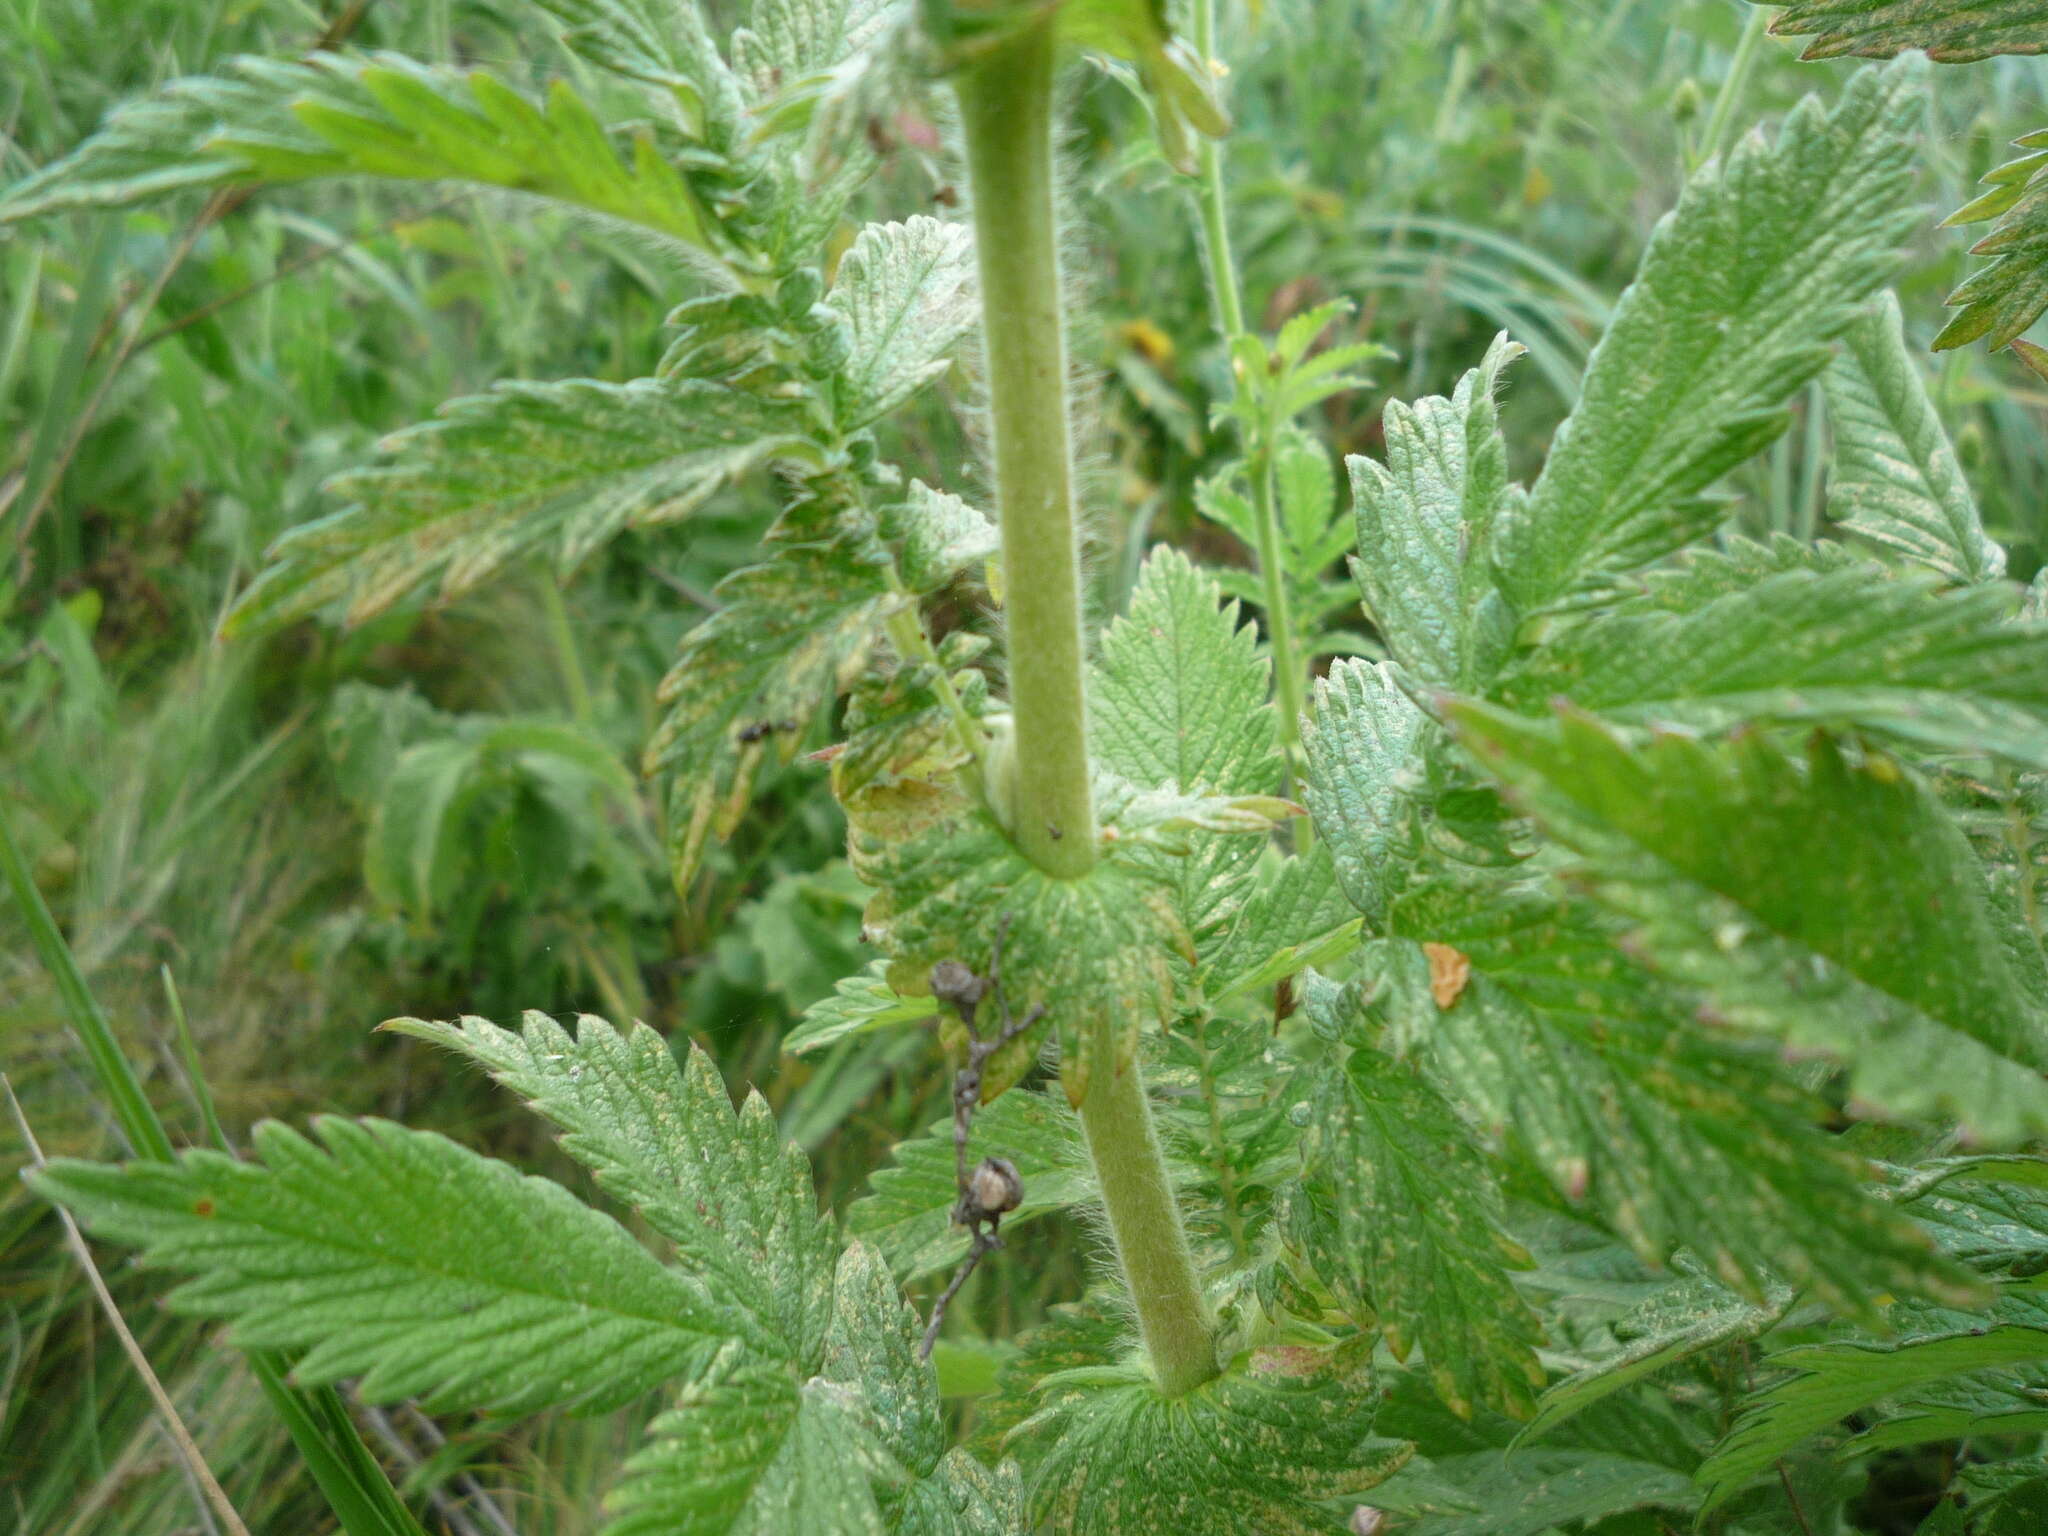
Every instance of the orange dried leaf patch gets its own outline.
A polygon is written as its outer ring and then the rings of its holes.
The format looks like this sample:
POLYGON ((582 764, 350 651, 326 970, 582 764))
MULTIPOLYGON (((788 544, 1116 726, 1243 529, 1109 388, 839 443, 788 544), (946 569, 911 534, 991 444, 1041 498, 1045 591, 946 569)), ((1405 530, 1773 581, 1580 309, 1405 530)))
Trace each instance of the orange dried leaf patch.
POLYGON ((1465 954, 1450 945, 1434 942, 1425 942, 1422 947, 1429 964, 1431 994, 1439 1010, 1447 1010, 1455 1005, 1468 983, 1471 975, 1471 962, 1465 954))

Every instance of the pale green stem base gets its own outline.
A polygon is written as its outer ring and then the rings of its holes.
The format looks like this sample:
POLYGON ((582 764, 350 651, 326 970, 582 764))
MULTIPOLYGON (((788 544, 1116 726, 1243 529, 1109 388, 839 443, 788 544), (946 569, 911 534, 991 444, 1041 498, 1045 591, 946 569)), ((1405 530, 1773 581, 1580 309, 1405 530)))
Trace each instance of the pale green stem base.
POLYGON ((1151 1108, 1135 1066, 1121 1073, 1098 1073, 1079 1112, 1085 1137, 1101 1188, 1118 1256, 1133 1299, 1143 1342, 1161 1394, 1177 1397, 1218 1375, 1212 1321, 1192 1280, 1193 1263, 1178 1205, 1168 1180, 1151 1108))

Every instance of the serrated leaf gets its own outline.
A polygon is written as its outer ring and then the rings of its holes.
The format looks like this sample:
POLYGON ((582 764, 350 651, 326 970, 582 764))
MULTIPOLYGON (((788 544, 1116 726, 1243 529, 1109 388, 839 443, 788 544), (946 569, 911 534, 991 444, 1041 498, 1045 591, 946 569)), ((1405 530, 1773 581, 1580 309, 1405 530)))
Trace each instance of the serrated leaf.
POLYGON ((1748 722, 1813 723, 1877 732, 1922 749, 1973 757, 1991 753, 2031 767, 2048 766, 2048 627, 2013 621, 2013 593, 2000 583, 1938 594, 1928 573, 1894 573, 1862 561, 1827 570, 1796 568, 1715 579, 1722 556, 1703 552, 1693 560, 1704 602, 1695 607, 1645 605, 1593 619, 1542 648, 1502 684, 1502 696, 1527 712, 1563 695, 1587 710, 1630 723, 1724 730, 1748 722))
POLYGON ((556 81, 539 105, 485 73, 426 66, 390 53, 364 55, 317 54, 304 63, 246 57, 231 61, 231 74, 175 80, 154 96, 114 109, 97 133, 66 158, 30 176, 0 196, 0 224, 77 208, 118 206, 190 186, 285 181, 355 174, 405 179, 469 182, 557 200, 705 253, 724 244, 687 180, 642 135, 624 155, 568 83, 556 81))
POLYGON ((1049 1322, 1026 1337, 1019 1355, 1003 1369, 1007 1400, 991 1408, 998 1421, 1024 1417, 1006 1439, 1028 1447, 1029 1514, 1070 1536, 1129 1536, 1135 1532, 1197 1531, 1207 1536, 1325 1536, 1333 1527, 1317 1502, 1360 1492, 1390 1475, 1413 1448, 1373 1437, 1372 1426, 1377 1399, 1364 1349, 1355 1344, 1329 1352, 1292 1345, 1248 1351, 1217 1378, 1173 1399, 1162 1398, 1141 1365, 1126 1362, 1122 1327, 1094 1306, 1054 1308, 1049 1322))
MULTIPOLYGON (((968 1247, 968 1233, 952 1224, 951 1211, 958 1199, 952 1119, 948 1119, 893 1148, 893 1166, 877 1169, 870 1177, 871 1191, 847 1211, 847 1232, 875 1246, 903 1280, 915 1279, 956 1264, 968 1247)), ((1015 1166, 1023 1185, 1023 1203, 1003 1219, 1006 1233, 1039 1216, 1094 1199, 1096 1187, 1075 1115, 1046 1095, 1015 1089, 982 1107, 975 1117, 969 1140, 969 1167, 990 1156, 1004 1157, 1015 1166)))
POLYGON ((1306 1194, 1322 1218, 1310 1224, 1309 1261, 1339 1292, 1367 1302, 1397 1359, 1420 1346, 1431 1382, 1454 1411, 1469 1415, 1476 1401, 1525 1418, 1545 1377, 1534 1351, 1542 1330, 1507 1273, 1532 1261, 1500 1227, 1502 1201, 1490 1167, 1451 1108, 1413 1069, 1369 1049, 1358 1049, 1342 1067, 1328 1063, 1317 1076, 1312 1120, 1303 1145, 1306 1194))
POLYGON ((955 348, 978 325, 979 313, 972 231, 968 225, 947 223, 927 216, 915 216, 904 222, 866 226, 840 260, 827 304, 845 317, 852 348, 840 374, 838 417, 843 431, 854 431, 890 413, 948 367, 955 348))
POLYGON ((1802 767, 1761 736, 1715 745, 1667 734, 1634 749, 1590 717, 1568 712, 1554 723, 1530 721, 1477 704, 1452 706, 1462 738, 1554 834, 1583 858, 1589 888, 1633 924, 1645 962, 1706 993, 1719 1020, 1842 1060, 1854 1094, 1883 1111, 1902 1116, 1953 1116, 1988 1140, 2013 1141, 2048 1130, 2048 1027, 2027 1002, 1990 915, 1981 865, 1942 807, 1887 758, 1852 763, 1826 738, 1817 738, 1802 767))
POLYGON ((1511 636, 1511 624, 1499 601, 1487 552, 1494 524, 1509 496, 1506 446, 1499 430, 1495 396, 1502 370, 1526 350, 1503 335, 1497 336, 1479 367, 1463 375, 1451 398, 1430 397, 1410 405, 1390 401, 1385 412, 1386 466, 1358 454, 1345 459, 1353 488, 1359 553, 1352 566, 1370 614, 1394 660, 1426 685, 1468 688, 1492 668, 1511 636))
POLYGON ((898 569, 907 588, 918 593, 935 592, 974 566, 994 560, 1000 550, 1000 533, 988 515, 959 497, 912 480, 905 500, 882 512, 882 535, 898 545, 898 569))
POLYGON ((1920 1227, 1872 1195, 1869 1167, 1815 1128, 1822 1106, 1779 1076, 1769 1055, 1703 1032, 1683 996, 1670 993, 1619 955, 1615 932, 1590 910, 1539 887, 1496 880, 1422 883, 1405 892, 1388 920, 1419 967, 1416 945, 1429 940, 1454 948, 1472 968, 1455 1004, 1441 1009, 1425 987, 1389 987, 1389 1045, 1416 1054, 1435 1083, 1480 1124, 1498 1129, 1530 1158, 1569 1201, 1591 1207, 1648 1263, 1662 1263, 1680 1246, 1690 1247, 1722 1283, 1761 1305, 1781 1283, 1810 1288, 1818 1298, 1855 1316, 1874 1317, 1873 1296, 1926 1293, 1969 1303, 1981 1297, 1978 1281, 1938 1255, 1920 1227))
POLYGON ((423 585, 434 584, 443 601, 463 595, 515 559, 545 551, 566 571, 628 526, 664 523, 684 517, 728 481, 778 456, 816 460, 803 409, 698 380, 641 380, 620 386, 587 379, 549 383, 502 383, 487 394, 451 400, 435 420, 401 431, 384 442, 394 461, 335 476, 328 489, 352 502, 342 511, 289 531, 269 550, 267 569, 235 605, 226 623, 231 633, 286 623, 335 604, 351 625, 370 619, 423 585))
MULTIPOLYGON (((1959 310, 1932 342, 1935 350, 1952 349, 1982 338, 1992 350, 2011 344, 2025 356, 2027 345, 2018 340, 2048 307, 2048 169, 2038 152, 1995 168, 1983 179, 1996 189, 1951 216, 1947 223, 1963 225, 1996 218, 1990 233, 1971 247, 1971 253, 1995 258, 1974 272, 1945 299, 1946 304, 1959 310)), ((2018 142, 2037 152, 2048 140, 2042 133, 2032 133, 2018 142)))
POLYGON ((709 142, 718 150, 728 149, 743 108, 738 82, 714 44, 699 6, 692 0, 534 0, 564 25, 564 40, 572 50, 604 68, 675 93, 693 107, 709 142))
POLYGON ((624 1479, 605 1501, 615 1515, 604 1536, 779 1536, 783 1533, 816 1532, 823 1536, 888 1536, 889 1529, 872 1485, 892 1472, 861 1417, 862 1397, 855 1387, 821 1378, 801 1383, 785 1369, 734 1351, 649 1425, 647 1442, 627 1461, 624 1479))
POLYGON ((61 1159, 33 1178, 35 1187, 105 1237, 143 1248, 144 1263, 193 1274, 169 1299, 181 1311, 234 1321, 233 1339, 243 1347, 304 1350, 294 1374, 313 1384, 360 1376, 363 1397, 381 1403, 419 1395, 435 1408, 468 1407, 512 1415, 557 1406, 606 1411, 710 1360, 733 1322, 691 1279, 662 1267, 617 1224, 556 1185, 473 1153, 436 1134, 378 1121, 316 1120, 320 1145, 273 1121, 256 1128, 253 1164, 207 1150, 187 1151, 177 1163, 104 1166, 61 1159))
POLYGON ((1015 1462, 1006 1462, 991 1471, 963 1450, 951 1450, 933 1474, 911 1488, 897 1517, 895 1536, 1021 1536, 1024 1531, 1022 1482, 1015 1462))
POLYGON ((1334 868, 1349 900, 1372 923, 1382 916, 1396 878, 1389 858, 1404 835, 1408 780, 1417 772, 1419 750, 1429 719, 1398 686, 1382 664, 1343 659, 1316 686, 1313 713, 1302 734, 1309 775, 1303 796, 1320 838, 1329 845, 1334 868))
POLYGON ((1211 1002, 1269 987, 1307 968, 1331 964, 1355 948, 1362 925, 1339 882, 1325 842, 1317 842, 1306 855, 1277 860, 1246 897, 1235 923, 1203 951, 1199 969, 1211 1002))
POLYGON ((1917 359, 1907 350, 1898 299, 1887 290, 1843 334, 1843 348, 1822 378, 1835 443, 1829 483, 1829 516, 1848 530, 1899 551, 1959 583, 1993 580, 2005 573, 2005 552, 1985 534, 1972 493, 1929 396, 1917 359))
MULTIPOLYGON (((1270 693, 1270 665, 1235 602, 1225 605, 1216 583, 1177 551, 1162 546, 1147 558, 1125 613, 1105 631, 1089 689, 1091 741, 1098 762, 1137 785, 1192 795, 1269 795, 1282 781, 1270 693)), ((1159 860, 1185 927, 1197 941, 1234 916, 1263 845, 1252 836, 1212 834, 1192 840, 1186 856, 1159 860)))
POLYGON ((749 85, 757 106, 770 102, 785 89, 845 59, 886 23, 893 9, 892 0, 760 0, 748 10, 747 25, 735 32, 732 43, 733 63, 749 85))
POLYGON ((1994 1371, 2048 1360, 2048 1319, 2036 1300, 2020 1297, 2010 1309, 2026 1322, 1989 1321, 1987 1325, 1918 1337, 1892 1346, 1846 1341, 1800 1346, 1765 1357, 1763 1367, 1794 1373, 1752 1399, 1733 1430, 1697 1472, 1711 1512, 1806 1438, 1885 1398, 1944 1378, 1994 1371))
MULTIPOLYGON (((1174 991, 1169 955, 1194 956, 1152 847, 1143 838, 1122 835, 1114 806, 1097 797, 1102 820, 1100 857, 1087 874, 1074 878, 1050 877, 1025 857, 985 810, 971 808, 957 791, 934 806, 913 795, 910 823, 898 824, 885 812, 853 821, 849 834, 851 857, 862 878, 880 889, 868 908, 867 928, 892 955, 891 981, 905 990, 926 985, 932 966, 955 959, 986 976, 1001 932, 1004 989, 1015 1014, 1042 1005, 1061 1045, 1061 1084, 1071 1103, 1082 1103, 1095 1073, 1130 1071, 1141 1029, 1169 1013, 1174 991)), ((1016 1081, 1037 1054, 1043 1031, 1030 1031, 990 1060, 982 1092, 991 1098, 1016 1081)), ((1262 816, 1248 819, 1247 828, 1263 831, 1271 824, 1262 816)), ((1125 806, 1143 812, 1145 804, 1125 796, 1125 806)))
POLYGON ((1904 202, 1917 152, 1926 65, 1911 57, 1857 74, 1831 112, 1810 97, 1792 112, 1773 146, 1753 137, 1693 175, 1674 211, 1661 221, 1587 368, 1583 389, 1522 512, 1503 523, 1495 549, 1499 580, 1516 608, 1525 614, 1557 604, 1598 579, 1648 563, 1709 531, 1720 513, 1699 499, 1715 480, 1783 430, 1779 402, 1828 363, 1826 342, 1885 280, 1914 215, 1904 202))
POLYGON ((1562 1379, 1545 1391, 1519 1440, 1532 1440, 1546 1434, 1606 1398, 1687 1359, 1731 1343, 1756 1339, 1783 1317, 1790 1295, 1782 1294, 1769 1306, 1756 1306, 1716 1284, 1695 1277, 1671 1288, 1686 1297, 1686 1305, 1674 1306, 1666 1299, 1659 1309, 1657 1325, 1628 1340, 1619 1351, 1562 1379))
MULTIPOLYGON (((1939 63, 1973 62, 1999 54, 2033 54, 2048 50, 2048 5, 2041 0, 1791 0, 1771 22, 1770 31, 1775 36, 1813 38, 1800 57, 1813 60, 1855 55, 1885 59, 1905 50, 1922 50, 1939 63)), ((1774 5, 1780 0, 1758 0, 1774 5)))
POLYGON ((828 508, 809 503, 784 515, 765 562, 735 571, 714 588, 721 608, 685 636, 657 694, 666 711, 645 751, 647 772, 669 774, 671 872, 679 888, 692 877, 711 837, 727 837, 746 807, 760 759, 772 748, 786 757, 813 716, 833 695, 849 687, 875 645, 886 617, 910 599, 891 588, 886 554, 859 520, 841 520, 828 508))
POLYGON ((783 1051, 799 1056, 835 1044, 846 1038, 904 1024, 916 1023, 932 1018, 936 1010, 930 997, 902 998, 887 981, 888 961, 875 959, 860 976, 842 979, 835 984, 834 994, 807 1007, 797 1026, 782 1040, 783 1051))
MULTIPOLYGON (((1473 1512, 1429 1511, 1430 1499, 1419 1500, 1424 1509, 1410 1527, 1415 1536, 1548 1536, 1564 1528, 1606 1529, 1595 1522, 1640 1509, 1689 1510, 1700 1495, 1685 1472, 1631 1455, 1587 1448, 1530 1447, 1510 1451, 1490 1449, 1431 1459, 1426 1470, 1434 1479, 1461 1494, 1473 1512)), ((1385 1503, 1398 1510, 1410 1503, 1398 1479, 1383 1490, 1385 1503)))
POLYGON ((652 1227, 675 1244, 679 1266, 700 1277, 719 1300, 745 1312, 759 1327, 751 1347, 776 1349, 806 1372, 815 1368, 831 1306, 836 1244, 830 1223, 820 1218, 808 1160, 798 1148, 782 1146, 772 1113, 757 1093, 749 1096, 736 1116, 716 1068, 694 1044, 680 1067, 666 1040, 642 1023, 622 1034, 599 1017, 580 1015, 574 1035, 542 1013, 528 1012, 518 1035, 474 1016, 452 1024, 400 1018, 384 1026, 465 1054, 563 1130, 562 1147, 592 1168, 605 1193, 638 1209, 652 1227))

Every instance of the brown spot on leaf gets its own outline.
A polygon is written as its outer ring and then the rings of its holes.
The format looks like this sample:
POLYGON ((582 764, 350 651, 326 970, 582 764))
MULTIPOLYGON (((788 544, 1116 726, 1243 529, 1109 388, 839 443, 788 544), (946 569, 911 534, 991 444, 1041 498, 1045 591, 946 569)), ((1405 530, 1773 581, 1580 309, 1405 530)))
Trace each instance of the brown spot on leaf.
POLYGON ((201 1217, 212 1217, 215 1213, 216 1207, 214 1201, 207 1197, 202 1197, 196 1201, 193 1207, 194 1214, 201 1217))
POLYGON ((1429 964, 1431 994, 1439 1010, 1449 1010, 1458 1000, 1470 980, 1471 962, 1467 956, 1452 946, 1435 942, 1425 942, 1422 947, 1429 964))

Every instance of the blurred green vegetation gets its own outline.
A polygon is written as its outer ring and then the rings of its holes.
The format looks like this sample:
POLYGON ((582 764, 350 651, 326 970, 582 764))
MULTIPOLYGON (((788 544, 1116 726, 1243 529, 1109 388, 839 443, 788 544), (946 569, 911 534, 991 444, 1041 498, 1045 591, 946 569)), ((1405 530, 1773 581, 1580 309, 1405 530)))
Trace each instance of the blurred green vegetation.
MULTIPOLYGON (((627 534, 562 587, 538 568, 443 610, 412 604, 351 634, 307 623, 259 644, 217 644, 213 628, 275 535, 326 510, 321 480, 370 456, 379 437, 496 378, 643 375, 688 279, 648 250, 475 194, 326 185, 47 224, 0 242, 0 801, 89 976, 176 1131, 202 1135, 162 976, 175 976, 227 1132, 318 1108, 406 1117, 576 1180, 525 1115, 426 1048, 371 1033, 387 1015, 601 1011, 704 1041, 733 1080, 759 1083, 842 1203, 898 1140, 944 1113, 939 1046, 921 1033, 857 1038, 800 1065, 778 1049, 797 1012, 861 966, 860 891, 838 859, 843 828, 813 764, 775 770, 761 809, 681 897, 666 880, 656 802, 633 768, 674 643, 765 526, 767 498, 734 493, 686 528, 627 534)), ((1223 18, 1237 131, 1225 149, 1244 283, 1263 328, 1327 298, 1352 299, 1349 332, 1395 350, 1378 387, 1325 407, 1323 436, 1339 452, 1375 451, 1382 400, 1444 389, 1506 328, 1533 353, 1504 410, 1520 473, 1539 461, 1607 310, 1701 143, 1747 9, 1730 0, 1255 0, 1223 18)), ((1158 159, 1133 96, 1113 73, 1083 70, 1072 104, 1070 271, 1086 306, 1093 601, 1116 612, 1148 543, 1172 539, 1227 565, 1244 554, 1193 510, 1194 486, 1228 457, 1209 410, 1227 391, 1185 185, 1158 159)), ((611 87, 562 50, 522 0, 0 0, 0 181, 73 146, 118 99, 241 52, 298 53, 324 37, 611 87)), ((193 1500, 48 1211, 16 1192, 0 1198, 0 1525, 81 1536, 194 1530, 193 1500)), ((549 1421, 507 1442, 400 1416, 370 1427, 449 1532, 587 1532, 632 1423, 549 1421)), ((246 1372, 118 1273, 116 1295, 253 1529, 307 1533, 329 1528, 246 1372)), ((2048 401, 2011 360, 1963 350, 1929 364, 1992 533, 2012 545, 2017 576, 2048 560, 2048 401)), ((46 1149, 92 1154, 115 1139, 13 909, 0 907, 0 1059, 46 1149)), ((1941 75, 1924 189, 1931 210, 1958 207, 2010 138, 2045 120, 2039 62, 2004 60, 1941 75)), ((1824 426, 1807 419, 1735 482, 1742 524, 1807 532, 1820 525, 1824 426)), ((976 1276, 960 1307, 1004 1333, 1077 1286, 1075 1248, 1043 1238, 976 1276)), ((975 438, 966 390, 893 430, 892 452, 956 485, 975 438)), ((1802 65, 1771 43, 1735 115, 1738 130, 1837 85, 1849 66, 1802 65)), ((1929 223, 1903 297, 1913 333, 1932 336, 1965 245, 1929 223)), ((952 200, 945 170, 906 150, 866 196, 888 216, 952 200)), ((987 1368, 970 1350, 947 1367, 964 1384, 987 1368)))

